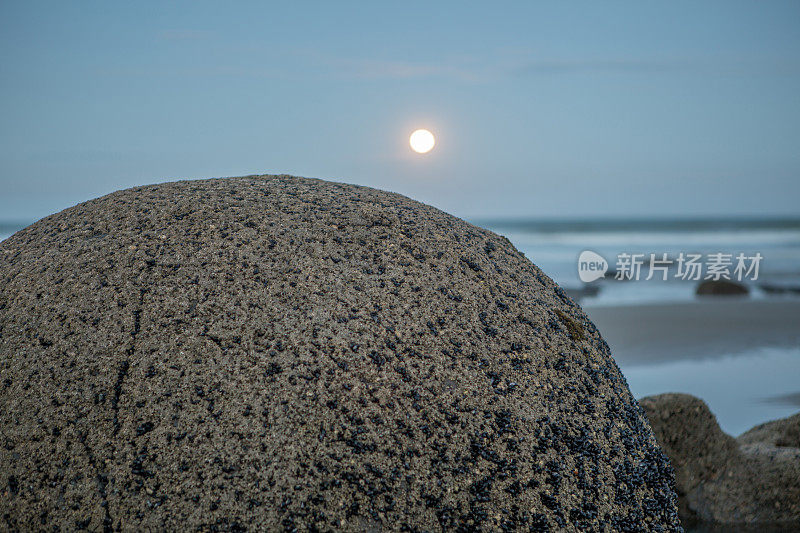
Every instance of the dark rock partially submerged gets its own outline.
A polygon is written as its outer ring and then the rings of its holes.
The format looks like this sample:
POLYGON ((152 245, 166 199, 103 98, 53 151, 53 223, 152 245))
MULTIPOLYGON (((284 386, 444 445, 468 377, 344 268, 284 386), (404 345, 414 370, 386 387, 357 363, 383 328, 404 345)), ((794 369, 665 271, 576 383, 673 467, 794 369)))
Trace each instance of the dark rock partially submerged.
POLYGON ((3 416, 0 455, 0 523, 7 529, 254 530, 504 529, 679 530, 670 468, 598 331, 565 293, 503 238, 403 196, 361 187, 300 178, 264 176, 161 184, 118 192, 45 218, 0 243, 0 410, 3 416))
POLYGON ((702 296, 743 296, 749 294, 749 289, 746 285, 728 280, 722 279, 717 280, 706 280, 699 283, 696 289, 696 294, 702 296))
POLYGON ((663 394, 645 398, 640 401, 645 410, 657 439, 669 457, 676 473, 676 487, 682 516, 689 520, 699 520, 718 523, 759 525, 763 529, 770 525, 787 527, 800 525, 800 414, 758 426, 735 439, 721 431, 714 416, 702 400, 686 394, 663 394))

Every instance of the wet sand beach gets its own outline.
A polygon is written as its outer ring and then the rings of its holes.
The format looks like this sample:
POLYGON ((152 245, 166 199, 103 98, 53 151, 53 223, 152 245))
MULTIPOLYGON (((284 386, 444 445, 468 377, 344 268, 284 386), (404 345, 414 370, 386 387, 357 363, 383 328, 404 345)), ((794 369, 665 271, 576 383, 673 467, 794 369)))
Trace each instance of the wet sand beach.
POLYGON ((586 307, 586 311, 609 344, 613 355, 637 398, 669 392, 687 393, 704 399, 717 417, 723 430, 736 436, 758 424, 792 415, 798 411, 798 388, 796 376, 800 375, 800 300, 757 300, 718 298, 691 302, 611 307, 586 307))
POLYGON ((687 303, 648 305, 596 307, 587 306, 585 310, 611 347, 613 354, 619 365, 651 364, 688 359, 693 360, 733 355, 764 347, 800 347, 800 300, 751 300, 735 298, 718 298, 687 303))

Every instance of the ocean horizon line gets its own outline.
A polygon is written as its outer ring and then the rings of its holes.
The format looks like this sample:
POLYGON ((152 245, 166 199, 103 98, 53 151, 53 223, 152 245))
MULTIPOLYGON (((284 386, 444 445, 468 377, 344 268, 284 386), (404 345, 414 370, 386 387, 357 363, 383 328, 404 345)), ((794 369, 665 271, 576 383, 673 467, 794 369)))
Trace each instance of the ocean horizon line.
POLYGON ((710 231, 727 231, 748 229, 785 230, 800 230, 800 217, 794 216, 718 216, 622 217, 533 217, 477 217, 470 219, 470 222, 490 228, 542 233, 579 232, 611 232, 636 230, 648 232, 668 232, 683 231, 687 232, 710 231))

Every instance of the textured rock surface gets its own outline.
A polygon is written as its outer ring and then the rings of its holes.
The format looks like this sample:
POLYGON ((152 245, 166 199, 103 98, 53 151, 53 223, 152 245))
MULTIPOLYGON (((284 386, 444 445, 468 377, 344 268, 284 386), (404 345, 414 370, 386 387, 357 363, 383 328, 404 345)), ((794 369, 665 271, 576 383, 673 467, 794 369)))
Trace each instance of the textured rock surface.
POLYGON ((598 331, 564 293, 503 238, 402 196, 366 188, 299 178, 266 176, 163 184, 118 192, 48 217, 0 243, 0 406, 3 418, 0 452, 0 513, 2 528, 127 529, 413 529, 476 528, 669 530, 679 528, 669 466, 598 331))
POLYGON ((736 439, 722 432, 706 404, 698 398, 684 394, 664 394, 640 400, 658 440, 669 457, 676 474, 676 486, 682 515, 686 518, 721 523, 767 524, 800 527, 800 451, 798 439, 800 432, 800 414, 781 420, 760 425, 736 439))
POLYGON ((738 444, 764 444, 777 447, 796 448, 800 448, 800 412, 798 414, 782 419, 761 424, 748 431, 737 438, 738 444))

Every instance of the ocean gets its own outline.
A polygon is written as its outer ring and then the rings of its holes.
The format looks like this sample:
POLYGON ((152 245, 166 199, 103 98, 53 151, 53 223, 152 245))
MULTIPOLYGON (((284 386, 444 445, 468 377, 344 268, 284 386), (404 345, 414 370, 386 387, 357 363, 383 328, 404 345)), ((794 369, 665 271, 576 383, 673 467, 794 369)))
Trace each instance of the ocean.
MULTIPOLYGON (((800 297, 800 218, 746 219, 676 219, 523 220, 480 220, 475 222, 506 237, 533 262, 559 284, 573 294, 579 294, 582 305, 626 305, 646 303, 693 301, 697 281, 677 278, 677 259, 680 254, 699 254, 706 258, 711 254, 731 254, 733 261, 740 252, 749 258, 761 253, 758 280, 744 279, 744 284, 750 288, 752 298, 773 297, 800 297), (645 262, 654 253, 659 260, 665 253, 672 262, 667 280, 663 281, 660 271, 649 281, 644 279, 624 281, 607 278, 586 284, 578 278, 578 256, 585 250, 596 252, 607 260, 611 269, 617 264, 620 254, 643 254, 645 262)), ((649 272, 643 267, 642 278, 649 272)))
POLYGON ((4 240, 17 231, 27 226, 29 224, 15 221, 4 221, 0 220, 0 241, 4 240))

